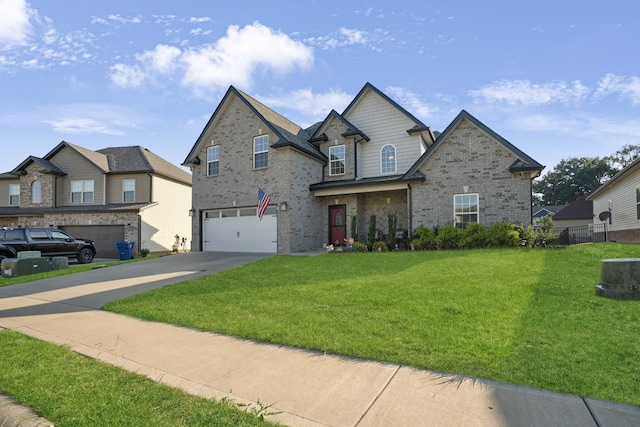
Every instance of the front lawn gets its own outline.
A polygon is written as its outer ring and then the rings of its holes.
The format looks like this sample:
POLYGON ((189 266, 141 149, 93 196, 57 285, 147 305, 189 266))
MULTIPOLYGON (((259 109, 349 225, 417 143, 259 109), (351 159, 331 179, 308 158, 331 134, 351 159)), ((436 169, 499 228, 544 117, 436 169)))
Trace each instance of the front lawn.
MULTIPOLYGON (((165 427, 188 426, 215 426, 226 427, 271 425, 257 416, 253 408, 238 408, 231 402, 215 401, 194 396, 146 378, 80 355, 64 347, 41 341, 10 331, 0 331, 0 391, 8 394, 58 426, 100 427, 143 426, 165 427)), ((0 426, 9 427, 0 410, 0 426)))
POLYGON ((548 389, 592 397, 640 405, 640 340, 638 336, 640 301, 616 301, 595 296, 595 286, 599 283, 602 259, 638 256, 640 245, 607 244, 573 246, 565 249, 509 249, 454 251, 328 254, 312 257, 276 256, 239 268, 160 289, 109 304, 106 309, 142 318, 287 345, 548 389))

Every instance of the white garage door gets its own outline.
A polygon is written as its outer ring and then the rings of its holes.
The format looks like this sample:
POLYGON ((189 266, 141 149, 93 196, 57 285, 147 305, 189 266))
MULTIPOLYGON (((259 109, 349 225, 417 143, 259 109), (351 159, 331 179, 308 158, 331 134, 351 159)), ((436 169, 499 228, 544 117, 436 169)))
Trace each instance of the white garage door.
POLYGON ((257 208, 241 209, 233 209, 210 211, 205 212, 203 223, 203 250, 218 252, 250 252, 277 253, 277 211, 275 207, 269 207, 260 221, 257 216, 257 208))

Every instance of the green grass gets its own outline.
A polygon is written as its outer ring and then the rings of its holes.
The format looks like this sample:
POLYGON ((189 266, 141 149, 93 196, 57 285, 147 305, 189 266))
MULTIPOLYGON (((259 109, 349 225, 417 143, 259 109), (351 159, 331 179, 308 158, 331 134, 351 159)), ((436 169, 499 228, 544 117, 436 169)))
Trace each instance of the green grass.
POLYGON ((616 301, 595 296, 595 287, 600 281, 601 259, 639 256, 640 245, 606 244, 572 246, 566 249, 510 249, 458 251, 329 254, 312 257, 275 256, 246 266, 164 288, 109 304, 108 310, 143 318, 281 344, 542 388, 592 397, 640 405, 640 356, 639 323, 640 301, 616 301))
MULTIPOLYGON (((72 264, 68 268, 39 273, 15 277, 8 277, 0 276, 0 287, 16 284, 39 280, 56 277, 87 271, 97 268, 113 266, 125 263, 135 262, 144 260, 141 258, 133 258, 135 259, 120 261, 115 261, 103 263, 95 262, 91 264, 72 264)), ((150 256, 145 259, 151 259, 157 256, 150 256)))
MULTIPOLYGON (((238 410, 231 404, 195 397, 145 378, 79 355, 63 347, 36 340, 11 331, 1 331, 0 336, 0 390, 30 408, 56 425, 63 426, 115 426, 165 426, 169 427, 184 426, 264 426, 269 424, 250 413, 238 410)), ((0 426, 5 424, 0 414, 0 426)))

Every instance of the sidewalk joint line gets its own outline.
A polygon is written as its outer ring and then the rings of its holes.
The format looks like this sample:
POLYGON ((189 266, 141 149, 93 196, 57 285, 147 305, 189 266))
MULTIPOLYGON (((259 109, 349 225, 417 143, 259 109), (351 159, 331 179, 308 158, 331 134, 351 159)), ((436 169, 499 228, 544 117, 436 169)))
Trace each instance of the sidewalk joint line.
POLYGON ((395 377, 398 373, 402 366, 398 364, 395 370, 389 379, 384 386, 372 401, 370 405, 366 409, 354 425, 354 427, 357 427, 362 421, 367 414, 386 390, 395 377))
POLYGON ((602 426, 599 422, 596 415, 590 406, 587 400, 583 397, 581 397, 581 398, 590 414, 592 417, 597 427, 602 427, 602 426))

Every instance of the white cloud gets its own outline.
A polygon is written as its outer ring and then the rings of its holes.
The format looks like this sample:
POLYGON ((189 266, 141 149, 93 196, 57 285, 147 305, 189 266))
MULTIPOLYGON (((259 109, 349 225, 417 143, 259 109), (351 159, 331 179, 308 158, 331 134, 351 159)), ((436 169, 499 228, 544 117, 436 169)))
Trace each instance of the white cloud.
POLYGON ((363 31, 341 27, 340 27, 335 35, 308 38, 304 41, 310 45, 317 46, 323 50, 332 50, 341 47, 357 44, 366 45, 369 41, 369 33, 363 31))
POLYGON ((112 14, 107 17, 109 21, 110 20, 121 24, 138 24, 142 22, 142 18, 139 16, 123 16, 119 14, 112 14))
POLYGON ((207 22, 211 21, 211 18, 207 17, 191 17, 189 20, 190 23, 200 23, 207 22))
POLYGON ((264 104, 276 109, 281 108, 290 110, 296 114, 302 113, 308 119, 313 122, 324 119, 333 108, 340 112, 350 103, 354 96, 338 90, 332 90, 326 93, 318 94, 314 94, 311 88, 306 88, 293 91, 287 94, 281 94, 266 96, 255 96, 264 104))
POLYGON ((28 40, 32 27, 29 21, 30 17, 36 13, 25 0, 0 0, 0 45, 20 45, 25 44, 28 40))
POLYGON ((616 93, 623 99, 629 99, 634 106, 640 104, 640 78, 636 76, 626 77, 609 73, 600 80, 594 98, 599 99, 608 95, 616 93))
POLYGON ((119 87, 138 87, 151 80, 159 74, 172 77, 179 73, 183 85, 191 87, 196 94, 212 91, 234 84, 246 89, 251 87, 253 74, 260 68, 281 73, 285 73, 296 67, 306 69, 313 63, 312 49, 290 38, 285 34, 276 31, 256 22, 243 28, 236 26, 229 26, 226 35, 213 44, 204 45, 197 48, 186 48, 182 50, 177 47, 159 44, 152 50, 136 54, 135 58, 137 62, 133 65, 118 63, 111 67, 111 81, 119 87))
POLYGON ((313 56, 312 49, 282 33, 256 22, 243 28, 236 25, 228 26, 227 34, 212 45, 206 45, 196 49, 190 49, 184 52, 181 58, 185 71, 182 83, 197 90, 211 88, 225 87, 231 84, 236 84, 248 89, 252 82, 252 76, 258 67, 263 67, 281 73, 285 73, 296 67, 304 69, 310 67, 313 62, 313 56))
POLYGON ((138 65, 131 66, 119 63, 111 67, 111 81, 118 86, 125 88, 128 87, 137 87, 141 86, 145 79, 145 74, 138 65))
POLYGON ((166 45, 158 45, 151 51, 146 51, 141 54, 136 54, 135 56, 137 60, 145 64, 145 69, 164 74, 170 73, 176 66, 176 59, 180 56, 181 52, 178 48, 166 45))
POLYGON ((119 135, 124 134, 120 131, 112 128, 100 121, 90 118, 75 117, 71 118, 68 118, 57 120, 44 121, 53 127, 54 131, 65 134, 96 134, 119 135))
POLYGON ((418 95, 410 91, 405 88, 392 86, 385 89, 385 91, 388 95, 409 112, 414 115, 421 118, 426 118, 431 117, 434 113, 438 111, 438 107, 433 107, 424 102, 418 95))
POLYGON ((540 84, 535 84, 527 80, 502 80, 475 90, 469 91, 469 95, 477 100, 477 102, 502 102, 511 105, 541 105, 557 103, 561 103, 565 104, 584 100, 590 90, 578 80, 569 83, 565 82, 552 82, 540 84))

